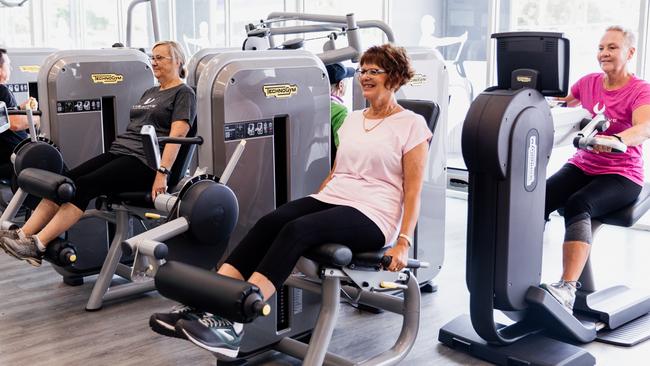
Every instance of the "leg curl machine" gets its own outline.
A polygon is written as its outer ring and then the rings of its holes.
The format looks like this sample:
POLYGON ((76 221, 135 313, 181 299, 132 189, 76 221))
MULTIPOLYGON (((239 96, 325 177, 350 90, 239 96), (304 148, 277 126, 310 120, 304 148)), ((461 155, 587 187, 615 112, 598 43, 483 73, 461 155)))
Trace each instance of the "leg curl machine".
MULTIPOLYGON (((245 339, 251 336, 256 344, 255 352, 241 352, 239 358, 249 358, 269 350, 279 351, 302 360, 304 365, 393 365, 404 359, 414 344, 419 329, 420 307, 420 294, 418 281, 411 271, 396 273, 383 270, 390 262, 390 258, 383 256, 383 251, 367 253, 354 253, 345 245, 330 243, 314 249, 301 259, 297 266, 298 273, 291 276, 285 284, 290 287, 321 295, 321 305, 317 321, 308 344, 289 336, 279 338, 265 336, 269 329, 261 327, 247 327, 245 339), (363 361, 353 361, 331 353, 327 351, 336 323, 342 293, 346 294, 347 301, 387 310, 403 316, 401 331, 393 347, 363 361), (395 291, 403 292, 403 299, 395 295, 395 291)), ((252 284, 227 278, 214 273, 169 261, 160 267, 155 277, 158 290, 163 295, 195 308, 223 316, 233 321, 251 323, 260 315, 268 315, 270 306, 260 301, 257 288, 252 284)), ((423 101, 399 100, 401 105, 425 116, 430 128, 434 131, 439 111, 435 104, 423 101)), ((407 267, 411 269, 428 266, 428 263, 410 260, 407 267)))

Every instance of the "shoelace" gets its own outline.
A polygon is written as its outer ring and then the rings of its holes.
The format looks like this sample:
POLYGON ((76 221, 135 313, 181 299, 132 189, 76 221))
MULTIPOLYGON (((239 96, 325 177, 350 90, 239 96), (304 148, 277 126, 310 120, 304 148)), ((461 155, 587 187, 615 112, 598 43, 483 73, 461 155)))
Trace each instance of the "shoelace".
POLYGON ((561 280, 561 281, 554 283, 553 283, 550 285, 556 288, 561 288, 567 286, 567 285, 570 286, 574 287, 576 289, 580 289, 582 285, 581 284, 579 281, 565 281, 561 280))
POLYGON ((200 323, 210 328, 223 327, 232 327, 232 323, 228 320, 224 319, 220 317, 216 317, 210 314, 206 314, 205 316, 200 319, 199 320, 200 323))

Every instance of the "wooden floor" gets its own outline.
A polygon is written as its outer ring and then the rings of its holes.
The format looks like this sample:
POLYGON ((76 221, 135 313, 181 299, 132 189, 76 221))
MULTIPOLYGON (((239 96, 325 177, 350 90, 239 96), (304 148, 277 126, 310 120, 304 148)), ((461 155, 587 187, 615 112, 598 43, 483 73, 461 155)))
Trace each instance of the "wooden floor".
MULTIPOLYGON (((46 264, 36 269, 23 262, 16 261, 0 251, 0 366, 27 365, 69 366, 84 365, 215 365, 215 360, 211 354, 181 340, 165 338, 154 333, 148 327, 149 314, 166 310, 173 304, 155 293, 108 305, 102 311, 90 313, 83 310, 95 278, 75 289, 62 284, 58 275, 46 264)), ((440 327, 453 318, 468 311, 468 297, 464 279, 466 201, 451 198, 447 199, 446 258, 442 272, 434 281, 440 286, 437 293, 423 295, 421 327, 416 345, 403 364, 408 365, 485 365, 437 343, 437 334, 440 327)), ((599 286, 623 283, 650 290, 650 232, 644 232, 608 227, 601 231, 594 246, 593 259, 599 286)), ((399 330, 399 318, 392 314, 362 314, 344 305, 330 350, 342 355, 361 360, 391 345, 399 330)), ((647 365, 650 357, 650 341, 632 348, 623 348, 596 342, 583 346, 596 357, 599 365, 647 365)), ((554 281, 559 275, 561 260, 560 243, 562 236, 562 220, 556 216, 547 228, 544 256, 544 281, 554 281)), ((276 365, 299 364, 296 360, 271 354, 254 364, 276 365)))

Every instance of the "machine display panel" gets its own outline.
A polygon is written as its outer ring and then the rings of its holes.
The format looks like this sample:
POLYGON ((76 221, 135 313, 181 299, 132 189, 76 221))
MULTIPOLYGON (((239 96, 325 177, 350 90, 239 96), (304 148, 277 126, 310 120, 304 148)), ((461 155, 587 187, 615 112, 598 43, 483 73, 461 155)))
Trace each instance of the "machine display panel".
POLYGON ((6 105, 4 102, 0 102, 0 133, 2 133, 6 131, 10 128, 10 123, 9 119, 8 112, 6 105))
POLYGON ((272 136, 274 133, 274 124, 273 119, 264 119, 225 124, 224 129, 224 137, 225 141, 229 141, 250 138, 268 136, 272 136))

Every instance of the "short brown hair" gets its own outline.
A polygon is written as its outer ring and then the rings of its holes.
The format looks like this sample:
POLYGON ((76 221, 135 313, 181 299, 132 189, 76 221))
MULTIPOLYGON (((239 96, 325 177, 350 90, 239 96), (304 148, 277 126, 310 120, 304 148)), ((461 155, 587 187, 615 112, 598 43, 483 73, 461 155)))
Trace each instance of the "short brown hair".
POLYGON ((388 43, 383 45, 371 47, 362 54, 360 61, 360 65, 369 64, 374 64, 379 66, 386 71, 387 78, 386 83, 386 88, 397 90, 408 82, 413 77, 415 73, 411 65, 410 59, 406 52, 405 48, 388 43))

